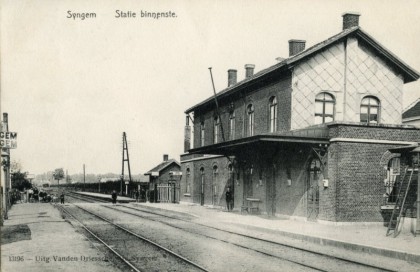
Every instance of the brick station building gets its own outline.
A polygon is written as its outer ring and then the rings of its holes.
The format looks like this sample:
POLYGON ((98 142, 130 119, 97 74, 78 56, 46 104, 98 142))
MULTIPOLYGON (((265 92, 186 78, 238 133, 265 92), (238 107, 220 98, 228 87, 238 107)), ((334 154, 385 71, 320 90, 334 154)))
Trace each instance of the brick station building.
MULTIPOLYGON (((213 206, 225 206, 225 193, 228 186, 234 191, 234 210, 244 210, 252 206, 265 214, 325 222, 382 222, 387 220, 386 212, 395 200, 395 181, 406 161, 394 148, 419 146, 420 138, 420 129, 402 123, 402 101, 404 84, 417 80, 420 75, 359 27, 359 14, 347 13, 343 15, 343 31, 305 50, 304 40, 289 40, 289 57, 266 69, 254 74, 254 65, 245 65, 245 79, 237 83, 237 70, 228 70, 228 88, 186 110, 187 115, 185 153, 181 155, 181 201, 213 206), (193 130, 192 144, 190 134, 193 130)), ((416 216, 415 197, 418 186, 416 180, 410 190, 412 197, 408 202, 409 215, 416 216)))

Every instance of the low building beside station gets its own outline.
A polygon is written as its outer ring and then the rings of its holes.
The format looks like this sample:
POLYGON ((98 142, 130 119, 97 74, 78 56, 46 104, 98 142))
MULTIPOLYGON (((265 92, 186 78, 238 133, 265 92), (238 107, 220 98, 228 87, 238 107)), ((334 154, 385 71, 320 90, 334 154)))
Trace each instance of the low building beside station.
POLYGON ((181 175, 180 169, 181 169, 179 162, 174 159, 169 159, 168 155, 164 154, 163 157, 163 162, 162 162, 143 175, 149 176, 149 185, 148 200, 151 202, 164 202, 179 203, 179 191, 181 175))
MULTIPOLYGON (((255 65, 245 65, 245 78, 237 83, 237 70, 228 70, 228 87, 209 98, 187 109, 185 151, 181 156, 181 166, 182 176, 180 189, 181 201, 211 206, 225 206, 225 193, 228 186, 234 191, 234 210, 250 212, 258 211, 264 214, 324 222, 386 222, 389 218, 389 207, 393 207, 398 186, 398 177, 402 176, 407 166, 417 169, 407 152, 395 153, 396 148, 418 146, 420 142, 420 129, 402 122, 403 84, 416 81, 420 75, 363 30, 359 25, 359 14, 347 13, 343 15, 343 31, 305 50, 305 40, 289 39, 289 57, 282 59, 276 64, 254 74, 255 65), (193 138, 188 134, 193 130, 193 138)), ((417 211, 415 196, 418 189, 418 175, 413 175, 410 193, 413 197, 408 200, 406 216, 416 217, 417 211)))

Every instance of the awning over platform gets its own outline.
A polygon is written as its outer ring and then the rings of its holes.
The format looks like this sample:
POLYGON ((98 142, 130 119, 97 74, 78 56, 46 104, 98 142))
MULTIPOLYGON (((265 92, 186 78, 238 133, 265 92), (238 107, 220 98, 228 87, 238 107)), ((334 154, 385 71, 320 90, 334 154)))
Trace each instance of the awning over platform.
POLYGON ((392 148, 388 150, 392 153, 405 153, 409 152, 416 153, 420 153, 420 147, 418 143, 416 144, 410 145, 396 148, 392 148))
POLYGON ((306 130, 305 134, 300 134, 299 137, 296 133, 274 134, 258 135, 224 142, 196 148, 189 150, 189 154, 204 154, 227 155, 227 156, 234 155, 240 150, 251 148, 267 147, 266 148, 284 145, 329 145, 329 140, 326 134, 312 133, 308 133, 306 130))

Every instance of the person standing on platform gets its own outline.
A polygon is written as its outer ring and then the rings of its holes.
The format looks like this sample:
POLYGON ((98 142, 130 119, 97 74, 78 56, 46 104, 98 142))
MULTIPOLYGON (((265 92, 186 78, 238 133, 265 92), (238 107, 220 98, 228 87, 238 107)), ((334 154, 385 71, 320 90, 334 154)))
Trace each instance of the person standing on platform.
POLYGON ((115 190, 113 191, 111 197, 112 195, 112 203, 115 204, 116 204, 117 196, 117 194, 115 190))
POLYGON ((61 204, 64 204, 64 193, 62 192, 60 196, 61 204))
POLYGON ((233 207, 233 196, 231 190, 230 192, 230 187, 228 187, 226 193, 226 199, 227 209, 228 211, 232 211, 233 207))
POLYGON ((140 192, 137 190, 136 189, 135 196, 136 198, 136 202, 140 202, 139 201, 140 192))

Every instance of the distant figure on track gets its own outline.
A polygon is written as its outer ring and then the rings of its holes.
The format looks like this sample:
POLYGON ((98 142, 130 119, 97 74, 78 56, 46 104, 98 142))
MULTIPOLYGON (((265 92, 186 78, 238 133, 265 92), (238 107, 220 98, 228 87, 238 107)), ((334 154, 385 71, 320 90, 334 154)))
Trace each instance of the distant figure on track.
POLYGON ((64 204, 64 194, 63 192, 60 196, 61 204, 64 204))
POLYGON ((228 211, 232 211, 233 207, 233 196, 231 190, 230 192, 230 187, 228 187, 226 193, 226 199, 227 209, 228 211))
POLYGON ((112 203, 115 204, 116 204, 117 196, 117 194, 115 190, 113 191, 111 197, 112 195, 112 203))
POLYGON ((139 202, 139 198, 140 194, 138 190, 137 189, 135 193, 136 201, 137 202, 139 202))

